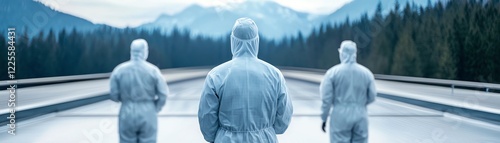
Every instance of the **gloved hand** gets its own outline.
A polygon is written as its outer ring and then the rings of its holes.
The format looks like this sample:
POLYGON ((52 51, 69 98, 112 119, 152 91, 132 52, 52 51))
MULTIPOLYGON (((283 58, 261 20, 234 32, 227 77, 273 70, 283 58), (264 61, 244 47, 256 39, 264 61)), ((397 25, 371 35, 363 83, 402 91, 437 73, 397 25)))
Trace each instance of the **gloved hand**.
POLYGON ((322 131, 326 133, 325 126, 326 128, 326 122, 325 120, 322 124, 322 131))
POLYGON ((162 107, 156 106, 156 110, 158 114, 162 109, 162 107))

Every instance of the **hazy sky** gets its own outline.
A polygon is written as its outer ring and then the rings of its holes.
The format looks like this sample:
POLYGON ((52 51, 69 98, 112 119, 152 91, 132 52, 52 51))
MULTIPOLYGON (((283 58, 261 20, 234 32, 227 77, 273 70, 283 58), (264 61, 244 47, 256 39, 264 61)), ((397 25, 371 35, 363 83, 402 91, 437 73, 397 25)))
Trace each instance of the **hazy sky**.
MULTIPOLYGON (((153 21, 161 14, 174 14, 181 11, 188 6, 192 4, 198 4, 205 7, 216 6, 223 6, 229 3, 239 3, 246 0, 37 0, 57 10, 86 19, 94 23, 102 23, 118 27, 125 27, 127 26, 134 27, 144 23, 153 21)), ((352 0, 270 0, 298 11, 316 14, 329 14, 352 0)))

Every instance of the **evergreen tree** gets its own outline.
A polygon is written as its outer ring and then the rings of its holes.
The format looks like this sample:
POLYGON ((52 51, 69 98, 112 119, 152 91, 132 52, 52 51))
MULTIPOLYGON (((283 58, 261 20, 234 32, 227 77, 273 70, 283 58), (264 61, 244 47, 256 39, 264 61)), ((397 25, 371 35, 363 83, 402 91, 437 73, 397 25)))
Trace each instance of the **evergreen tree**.
POLYGON ((412 37, 412 26, 413 25, 410 24, 406 25, 404 31, 402 31, 400 35, 401 35, 400 39, 396 45, 393 60, 394 60, 393 65, 391 68, 391 74, 396 75, 412 76, 416 76, 418 77, 422 76, 421 68, 420 57, 418 54, 418 50, 415 46, 415 44, 412 37))
MULTIPOLYGON (((500 40, 498 39, 500 31, 500 1, 491 1, 455 0, 442 3, 430 4, 426 7, 417 7, 408 3, 401 9, 399 3, 393 6, 393 10, 386 15, 382 13, 382 4, 378 4, 374 15, 363 15, 357 20, 350 20, 347 16, 345 21, 341 23, 325 24, 313 29, 311 34, 307 35, 300 33, 295 36, 274 40, 261 35, 259 57, 264 60, 277 66, 291 66, 327 69, 340 62, 338 55, 338 49, 342 40, 352 40, 358 44, 358 62, 364 65, 377 74, 395 74, 400 75, 500 83, 500 40)), ((130 59, 130 44, 133 39, 142 38, 147 40, 150 48, 150 55, 148 61, 161 68, 171 68, 191 66, 215 66, 232 58, 229 35, 217 38, 191 35, 189 30, 175 28, 167 34, 159 29, 148 31, 131 28, 120 29, 104 26, 93 31, 80 32, 75 29, 65 29, 57 33, 51 30, 30 37, 26 34, 27 28, 20 30, 25 32, 16 36, 16 73, 17 79, 56 76, 111 72, 117 65, 130 59)), ((6 46, 4 35, 0 35, 0 45, 6 46)), ((0 80, 7 80, 6 72, 2 72, 0 80)), ((6 58, 0 58, 0 62, 6 63, 6 58)), ((2 48, 1 52, 6 55, 6 48, 2 48)), ((2 63, 5 70, 7 65, 2 63)))

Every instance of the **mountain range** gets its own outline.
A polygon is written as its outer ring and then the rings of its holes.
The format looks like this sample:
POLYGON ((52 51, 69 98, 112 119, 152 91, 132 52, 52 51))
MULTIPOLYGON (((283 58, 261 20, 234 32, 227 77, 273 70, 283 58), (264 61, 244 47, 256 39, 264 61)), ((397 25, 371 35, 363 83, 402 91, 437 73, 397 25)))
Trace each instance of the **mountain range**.
POLYGON ((349 3, 343 6, 334 12, 328 15, 321 17, 317 20, 323 23, 327 23, 344 22, 348 16, 350 20, 355 20, 361 18, 362 15, 366 13, 369 17, 374 15, 377 7, 378 3, 380 3, 382 7, 382 14, 386 14, 390 12, 395 6, 397 1, 402 10, 407 3, 411 4, 409 5, 415 4, 415 6, 427 6, 429 2, 431 3, 435 3, 439 0, 354 0, 349 3))
POLYGON ((18 33, 23 32, 27 29, 27 34, 31 36, 35 35, 42 31, 47 34, 51 29, 56 32, 57 32, 63 29, 70 30, 74 28, 79 31, 86 31, 94 29, 100 26, 89 21, 78 17, 60 12, 53 9, 37 1, 29 0, 1 0, 2 5, 0 5, 0 28, 16 28, 18 33))
POLYGON ((280 37, 286 35, 297 34, 298 31, 307 31, 312 28, 313 25, 308 21, 309 14, 295 11, 291 9, 269 1, 248 1, 243 3, 230 5, 229 7, 202 7, 198 5, 192 5, 179 13, 174 15, 161 15, 156 21, 139 26, 139 28, 151 29, 160 28, 163 30, 171 30, 172 27, 184 28, 189 30, 194 34, 198 34, 214 36, 218 36, 228 34, 231 30, 234 24, 235 20, 241 17, 248 17, 253 19, 256 23, 259 29, 260 33, 266 37, 280 37))
MULTIPOLYGON (((300 32, 304 35, 308 35, 315 28, 322 24, 342 22, 348 17, 352 20, 360 19, 361 15, 367 13, 369 17, 375 12, 376 6, 380 1, 383 13, 387 13, 393 8, 397 1, 402 6, 409 2, 416 4, 418 6, 425 6, 430 2, 435 2, 439 0, 355 0, 354 0, 328 15, 319 15, 300 12, 268 0, 260 0, 258 1, 248 0, 241 3, 232 3, 222 7, 203 7, 195 4, 188 7, 178 13, 171 15, 164 14, 159 16, 156 20, 139 26, 134 28, 150 30, 155 29, 159 29, 167 33, 172 31, 175 27, 188 30, 194 35, 219 36, 224 36, 230 33, 232 27, 236 19, 242 17, 248 17, 253 19, 258 25, 260 34, 264 37, 273 38, 281 38, 287 36, 294 36, 300 32)), ((100 26, 84 19, 53 10, 39 2, 30 0, 2 0, 2 6, 0 6, 0 27, 27 27, 30 34, 37 33, 41 30, 46 32, 51 29, 57 32, 63 29, 70 29, 75 28, 80 31, 85 31, 94 29, 100 26)))
POLYGON ((398 1, 402 8, 406 3, 413 3, 417 6, 426 6, 428 2, 435 2, 438 0, 374 0, 354 0, 329 15, 318 15, 299 12, 287 7, 278 4, 272 1, 256 1, 248 0, 241 3, 230 4, 224 7, 204 7, 197 5, 193 5, 174 15, 161 15, 155 21, 141 25, 139 28, 146 29, 159 29, 165 31, 170 31, 175 27, 189 30, 194 34, 198 35, 223 36, 229 34, 236 19, 242 17, 248 17, 253 19, 258 25, 260 34, 269 38, 281 38, 287 36, 295 36, 300 32, 304 35, 308 35, 313 29, 318 27, 322 24, 344 22, 347 16, 352 20, 359 19, 365 12, 369 16, 373 15, 379 2, 381 3, 383 13, 386 14, 396 5, 396 1, 398 1))

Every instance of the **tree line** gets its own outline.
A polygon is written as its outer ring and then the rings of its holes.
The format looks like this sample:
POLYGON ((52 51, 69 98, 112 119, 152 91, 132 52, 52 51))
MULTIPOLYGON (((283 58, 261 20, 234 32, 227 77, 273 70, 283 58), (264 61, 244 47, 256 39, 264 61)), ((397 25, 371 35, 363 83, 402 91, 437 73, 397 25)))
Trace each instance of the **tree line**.
MULTIPOLYGON (((387 14, 383 15, 380 3, 373 16, 364 15, 358 20, 351 20, 347 18, 343 23, 324 24, 315 29, 309 36, 299 33, 295 36, 274 40, 261 35, 259 57, 264 60, 276 66, 288 66, 327 69, 334 65, 339 63, 338 49, 342 40, 352 40, 358 44, 358 62, 371 69, 374 73, 434 78, 500 83, 500 35, 500 2, 496 0, 483 1, 471 0, 452 0, 444 3, 440 2, 424 7, 420 7, 409 3, 402 7, 398 4, 387 14)), ((188 30, 176 29, 167 34, 159 30, 145 30, 129 28, 121 29, 104 26, 96 30, 85 32, 80 32, 75 29, 66 30, 56 33, 51 30, 47 33, 40 32, 37 36, 29 37, 27 33, 17 33, 16 44, 16 79, 110 72, 119 63, 129 60, 129 50, 131 41, 138 38, 142 38, 148 41, 150 53, 148 61, 161 68, 170 68, 194 66, 214 66, 231 59, 229 33, 224 37, 217 38, 200 36, 192 36, 188 30)), ((0 38, 0 45, 5 45, 0 52, 4 58, 0 58, 1 66, 7 69, 7 51, 6 37, 2 34, 0 38)), ((7 72, 1 72, 0 80, 7 80, 7 72)))
POLYGON ((337 50, 343 40, 352 40, 357 43, 358 49, 357 61, 364 65, 377 74, 397 75, 432 78, 449 79, 485 82, 500 83, 500 2, 496 0, 454 0, 445 2, 439 2, 423 8, 407 2, 402 8, 398 2, 388 14, 383 15, 381 4, 377 5, 377 10, 373 16, 363 15, 361 19, 352 21, 348 18, 342 23, 323 25, 308 36, 304 38, 299 33, 297 37, 287 38, 277 45, 272 44, 264 46, 269 48, 261 48, 264 54, 262 58, 269 62, 280 65, 327 69, 340 62, 337 50))

